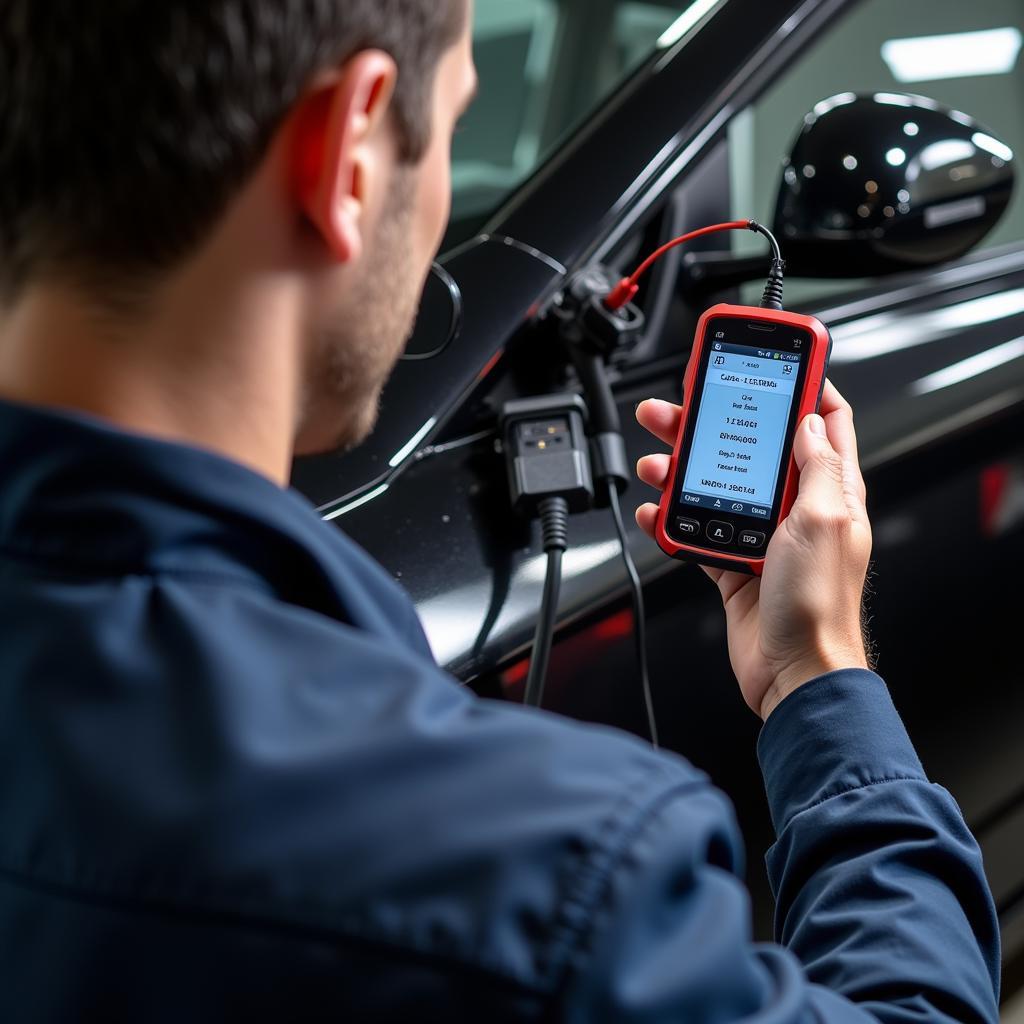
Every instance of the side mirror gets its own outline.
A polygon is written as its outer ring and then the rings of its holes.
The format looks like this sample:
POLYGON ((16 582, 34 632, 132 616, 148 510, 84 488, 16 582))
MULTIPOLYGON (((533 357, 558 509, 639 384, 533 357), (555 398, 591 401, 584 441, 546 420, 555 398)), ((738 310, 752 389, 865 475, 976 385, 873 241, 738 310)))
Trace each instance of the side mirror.
POLYGON ((958 258, 980 242, 998 222, 1010 202, 1016 178, 1012 150, 976 120, 923 97, 891 93, 864 95, 845 93, 820 102, 806 118, 785 165, 775 215, 775 226, 792 274, 819 277, 861 277, 936 264, 958 258))
MULTIPOLYGON (((788 275, 818 278, 869 277, 942 263, 964 255, 990 232, 1008 207, 1016 181, 1014 155, 1010 147, 974 119, 923 97, 893 93, 862 95, 843 93, 824 100, 806 115, 783 170, 773 228, 783 248, 788 275)), ((695 252, 683 257, 684 287, 705 294, 763 277, 768 258, 736 257, 726 252, 695 252)))

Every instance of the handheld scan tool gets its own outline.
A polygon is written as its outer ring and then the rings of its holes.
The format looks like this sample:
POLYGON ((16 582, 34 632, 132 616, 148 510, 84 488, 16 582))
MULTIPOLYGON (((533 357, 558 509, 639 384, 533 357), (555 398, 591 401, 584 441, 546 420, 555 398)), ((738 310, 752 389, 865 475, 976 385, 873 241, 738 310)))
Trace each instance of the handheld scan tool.
POLYGON ((708 309, 699 322, 685 381, 682 419, 657 520, 656 537, 660 547, 674 557, 760 576, 768 543, 793 506, 799 478, 792 454, 795 431, 805 416, 818 411, 831 351, 831 338, 827 329, 815 318, 774 309, 723 304, 708 309))

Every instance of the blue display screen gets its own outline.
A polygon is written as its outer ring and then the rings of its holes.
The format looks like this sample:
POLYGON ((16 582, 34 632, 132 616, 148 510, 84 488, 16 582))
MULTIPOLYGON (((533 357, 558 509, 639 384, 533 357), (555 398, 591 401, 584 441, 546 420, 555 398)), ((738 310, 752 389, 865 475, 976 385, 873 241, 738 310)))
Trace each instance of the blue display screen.
POLYGON ((687 464, 682 485, 681 504, 760 518, 769 519, 777 492, 788 426, 800 375, 802 354, 716 342, 711 347, 687 464))

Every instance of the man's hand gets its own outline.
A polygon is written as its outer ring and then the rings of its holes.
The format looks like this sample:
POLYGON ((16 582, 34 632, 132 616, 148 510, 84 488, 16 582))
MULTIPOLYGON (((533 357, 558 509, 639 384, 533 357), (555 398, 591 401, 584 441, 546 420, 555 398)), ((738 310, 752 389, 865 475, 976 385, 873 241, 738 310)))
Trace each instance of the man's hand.
MULTIPOLYGON (((830 383, 825 384, 820 415, 807 416, 798 428, 793 451, 800 474, 799 494, 792 511, 769 542, 762 579, 716 569, 704 569, 719 586, 726 611, 731 662, 747 704, 765 720, 777 705, 798 687, 823 673, 842 668, 868 667, 861 624, 862 597, 871 549, 871 530, 865 507, 865 487, 860 470, 851 407, 830 383)), ((663 442, 674 445, 682 409, 658 399, 642 403, 637 410, 638 422, 663 442)), ((651 455, 641 459, 636 470, 641 480, 662 491, 668 484, 669 455, 651 455)), ((658 506, 647 503, 637 510, 637 523, 653 538, 658 506)))

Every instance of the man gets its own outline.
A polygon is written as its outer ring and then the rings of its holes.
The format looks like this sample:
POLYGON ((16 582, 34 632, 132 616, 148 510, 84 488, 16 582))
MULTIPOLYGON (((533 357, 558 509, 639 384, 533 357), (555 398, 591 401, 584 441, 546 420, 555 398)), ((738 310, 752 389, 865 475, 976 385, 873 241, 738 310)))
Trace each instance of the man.
MULTIPOLYGON (((995 1021, 998 931, 977 848, 950 796, 927 781, 881 681, 866 669, 859 608, 871 541, 850 410, 833 389, 796 438, 800 500, 771 547, 763 582, 720 574, 733 664, 745 699, 766 721, 759 748, 779 839, 770 856, 783 948, 751 945, 736 826, 725 800, 688 764, 623 735, 474 699, 434 665, 410 603, 379 568, 286 488, 292 454, 358 442, 372 427, 378 394, 401 348, 448 214, 450 135, 475 86, 466 0, 103 0, 10 0, 0 8, 0 399, 0 1016, 5 1022, 302 1020, 485 1021, 995 1021)), ((646 402, 640 420, 663 441, 673 437, 678 408, 646 402)), ((642 461, 642 479, 663 487, 665 456, 642 461)), ((649 531, 653 506, 637 512, 649 531)))

